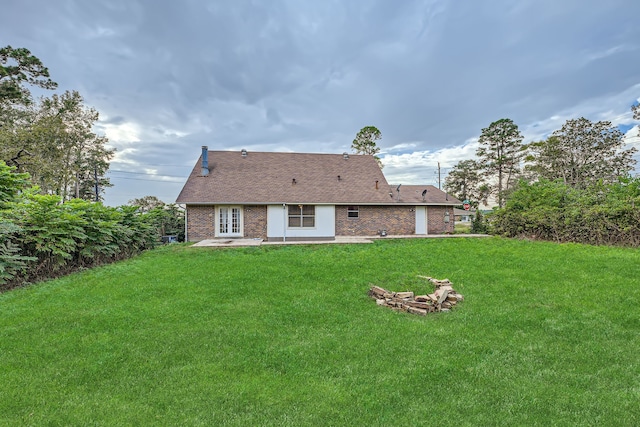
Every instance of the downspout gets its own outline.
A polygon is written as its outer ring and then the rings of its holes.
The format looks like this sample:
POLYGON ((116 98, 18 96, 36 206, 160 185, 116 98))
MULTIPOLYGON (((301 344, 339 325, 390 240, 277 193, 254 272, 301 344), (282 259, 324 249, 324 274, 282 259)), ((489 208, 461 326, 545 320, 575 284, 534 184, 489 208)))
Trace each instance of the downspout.
POLYGON ((286 242, 286 232, 287 224, 286 203, 283 203, 283 243, 286 242))
POLYGON ((188 210, 187 209, 187 205, 185 204, 185 226, 184 232, 185 238, 185 242, 188 242, 188 219, 187 214, 188 210))

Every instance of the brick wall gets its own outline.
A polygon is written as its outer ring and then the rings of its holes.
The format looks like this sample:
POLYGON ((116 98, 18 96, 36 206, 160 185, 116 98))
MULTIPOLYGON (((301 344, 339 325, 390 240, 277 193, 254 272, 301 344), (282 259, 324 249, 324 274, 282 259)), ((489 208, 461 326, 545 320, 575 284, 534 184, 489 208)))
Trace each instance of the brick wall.
POLYGON ((260 238, 266 240, 267 238, 267 206, 245 206, 243 210, 244 220, 244 232, 243 234, 245 238, 260 238))
MULTIPOLYGON (((359 218, 351 218, 347 217, 347 206, 335 206, 335 236, 371 236, 376 235, 384 228, 389 235, 410 235, 415 233, 415 206, 359 206, 359 218)), ((187 233, 189 242, 215 238, 215 206, 206 206, 188 205, 187 210, 187 233)), ((243 233, 244 238, 258 238, 267 239, 267 206, 244 206, 243 211, 244 228, 243 233)), ((453 233, 454 229, 453 207, 428 206, 427 211, 427 234, 434 234, 453 233), (444 215, 447 208, 450 213, 450 223, 444 223, 444 215)))
MULTIPOLYGON (((189 205, 187 208, 187 233, 189 241, 198 241, 215 238, 215 224, 216 220, 215 213, 215 206, 205 206, 189 205)), ((266 240, 267 236, 267 206, 242 206, 243 223, 244 227, 242 236, 246 238, 261 238, 266 240)))
POLYGON ((347 215, 347 206, 335 206, 336 222, 336 236, 370 236, 378 234, 380 230, 385 229, 389 235, 407 235, 415 233, 415 213, 412 206, 359 206, 359 218, 349 218, 347 215))
POLYGON ((201 206, 187 205, 187 235, 188 241, 199 241, 207 239, 213 239, 215 235, 215 206, 201 206))
POLYGON ((439 234, 454 233, 454 220, 453 209, 452 207, 438 206, 427 206, 427 234, 439 234), (447 210, 450 214, 450 221, 445 224, 445 213, 447 210))

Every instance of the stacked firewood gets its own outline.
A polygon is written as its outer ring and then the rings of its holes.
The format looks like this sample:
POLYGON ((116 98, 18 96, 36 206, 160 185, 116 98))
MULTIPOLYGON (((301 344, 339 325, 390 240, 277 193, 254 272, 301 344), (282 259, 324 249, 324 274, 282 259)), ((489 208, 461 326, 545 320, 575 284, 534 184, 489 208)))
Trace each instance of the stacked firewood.
POLYGON ((372 298, 376 299, 376 303, 381 306, 386 306, 396 310, 403 311, 419 315, 425 315, 428 313, 449 311, 459 302, 463 301, 464 297, 453 289, 452 283, 447 279, 440 280, 425 276, 417 276, 430 281, 435 287, 434 293, 424 295, 414 295, 414 292, 409 291, 405 292, 392 292, 383 288, 378 286, 374 286, 369 290, 369 294, 372 298))

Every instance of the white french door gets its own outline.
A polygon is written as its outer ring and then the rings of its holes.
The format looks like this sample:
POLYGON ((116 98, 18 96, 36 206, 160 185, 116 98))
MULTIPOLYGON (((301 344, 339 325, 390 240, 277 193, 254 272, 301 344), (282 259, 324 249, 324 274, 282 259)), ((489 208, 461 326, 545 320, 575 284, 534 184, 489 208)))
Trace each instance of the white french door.
POLYGON ((216 236, 233 237, 238 237, 242 236, 242 228, 241 207, 237 206, 220 206, 218 210, 216 229, 216 236))

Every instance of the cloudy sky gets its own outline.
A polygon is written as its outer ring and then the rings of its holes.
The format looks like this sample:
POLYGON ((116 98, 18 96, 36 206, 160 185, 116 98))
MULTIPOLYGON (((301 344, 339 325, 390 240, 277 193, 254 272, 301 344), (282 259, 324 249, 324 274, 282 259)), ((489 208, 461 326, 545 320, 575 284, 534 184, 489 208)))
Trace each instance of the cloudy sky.
POLYGON ((437 166, 440 161, 443 176, 457 161, 473 157, 480 130, 499 118, 512 118, 529 141, 544 138, 569 119, 583 116, 591 120, 610 120, 627 134, 627 144, 640 147, 637 122, 633 120, 629 108, 640 99, 640 1, 630 0, 320 0, 181 0, 4 0, 0 10, 0 46, 26 47, 48 67, 61 92, 76 89, 101 115, 95 131, 105 134, 117 152, 109 174, 114 187, 107 190, 105 203, 118 206, 133 198, 152 195, 173 203, 204 144, 213 150, 286 151, 336 153, 348 152, 354 136, 363 126, 374 125, 382 131, 381 149, 385 175, 391 183, 437 185, 437 166))

